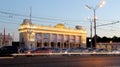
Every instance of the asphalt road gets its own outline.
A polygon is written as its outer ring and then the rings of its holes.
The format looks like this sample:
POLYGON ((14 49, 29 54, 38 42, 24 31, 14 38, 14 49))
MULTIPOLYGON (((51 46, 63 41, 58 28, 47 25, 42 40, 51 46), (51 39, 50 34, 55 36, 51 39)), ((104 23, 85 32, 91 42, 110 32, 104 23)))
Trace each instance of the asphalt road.
POLYGON ((120 56, 40 56, 28 57, 22 56, 24 57, 17 57, 13 58, 15 57, 0 58, 0 67, 120 67, 120 56))

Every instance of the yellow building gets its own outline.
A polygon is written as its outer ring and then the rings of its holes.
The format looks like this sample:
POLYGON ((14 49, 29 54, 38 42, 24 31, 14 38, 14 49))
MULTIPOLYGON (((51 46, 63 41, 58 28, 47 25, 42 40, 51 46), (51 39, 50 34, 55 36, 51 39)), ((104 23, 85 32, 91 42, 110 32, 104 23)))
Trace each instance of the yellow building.
POLYGON ((45 47, 60 48, 73 48, 86 47, 86 30, 85 30, 80 26, 76 26, 76 29, 73 29, 67 28, 63 25, 65 24, 58 24, 52 27, 50 26, 36 25, 31 23, 30 20, 26 19, 25 19, 22 24, 21 24, 19 29, 20 35, 20 45, 21 47, 25 47, 29 49, 39 47, 45 47))

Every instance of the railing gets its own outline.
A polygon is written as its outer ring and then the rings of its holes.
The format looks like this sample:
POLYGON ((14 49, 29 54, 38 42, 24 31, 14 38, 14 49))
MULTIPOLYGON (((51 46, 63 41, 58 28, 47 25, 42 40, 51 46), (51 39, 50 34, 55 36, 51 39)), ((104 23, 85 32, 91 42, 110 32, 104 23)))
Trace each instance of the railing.
POLYGON ((46 56, 59 55, 64 55, 62 56, 66 55, 70 55, 68 56, 73 55, 109 55, 107 56, 112 55, 120 55, 120 53, 115 52, 117 53, 107 52, 102 52, 90 53, 74 53, 70 52, 72 53, 21 53, 11 54, 14 56, 42 56, 46 55, 46 56))

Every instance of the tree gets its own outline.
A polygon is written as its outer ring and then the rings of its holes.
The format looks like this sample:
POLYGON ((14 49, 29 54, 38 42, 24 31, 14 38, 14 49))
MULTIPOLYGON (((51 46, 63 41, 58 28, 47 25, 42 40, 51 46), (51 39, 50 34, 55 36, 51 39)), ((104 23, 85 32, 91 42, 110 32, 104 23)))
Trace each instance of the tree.
POLYGON ((115 42, 120 42, 120 40, 117 36, 113 36, 112 41, 115 42))

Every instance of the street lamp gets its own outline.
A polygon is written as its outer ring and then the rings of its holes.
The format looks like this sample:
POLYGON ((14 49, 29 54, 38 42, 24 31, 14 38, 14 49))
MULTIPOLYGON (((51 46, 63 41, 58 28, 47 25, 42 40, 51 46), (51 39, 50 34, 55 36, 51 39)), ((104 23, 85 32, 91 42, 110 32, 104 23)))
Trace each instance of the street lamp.
POLYGON ((92 49, 92 22, 93 22, 91 18, 89 17, 86 18, 90 21, 90 40, 91 38, 90 46, 92 49))
POLYGON ((103 7, 104 4, 105 6, 106 1, 104 0, 102 0, 97 6, 93 7, 86 5, 87 8, 91 10, 93 10, 94 16, 94 35, 95 39, 94 37, 95 44, 95 46, 97 41, 96 36, 96 18, 97 20, 96 15, 96 11, 98 8, 103 7))

